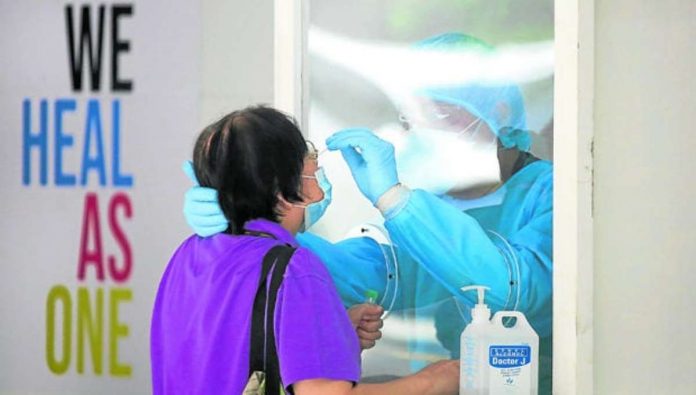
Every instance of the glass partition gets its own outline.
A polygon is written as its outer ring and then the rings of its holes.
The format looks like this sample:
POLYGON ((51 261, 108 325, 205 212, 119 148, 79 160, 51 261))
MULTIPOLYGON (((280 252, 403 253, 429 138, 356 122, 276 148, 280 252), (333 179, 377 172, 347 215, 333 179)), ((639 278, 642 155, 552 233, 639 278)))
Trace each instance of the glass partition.
POLYGON ((476 295, 462 292, 461 287, 478 284, 492 288, 485 299, 492 311, 515 310, 523 312, 540 337, 541 393, 550 392, 551 358, 552 255, 554 14, 552 0, 514 1, 415 0, 355 1, 308 1, 307 53, 303 71, 308 77, 308 135, 320 152, 319 160, 333 186, 333 201, 323 218, 307 232, 332 242, 323 256, 346 306, 359 302, 367 289, 379 291, 377 301, 388 310, 383 339, 372 349, 363 353, 363 372, 368 381, 409 374, 436 360, 460 357, 460 335, 469 322, 476 295), (360 183, 341 153, 324 149, 327 137, 345 128, 363 128, 393 146, 398 180, 411 190, 407 201, 386 219, 361 192, 360 183))

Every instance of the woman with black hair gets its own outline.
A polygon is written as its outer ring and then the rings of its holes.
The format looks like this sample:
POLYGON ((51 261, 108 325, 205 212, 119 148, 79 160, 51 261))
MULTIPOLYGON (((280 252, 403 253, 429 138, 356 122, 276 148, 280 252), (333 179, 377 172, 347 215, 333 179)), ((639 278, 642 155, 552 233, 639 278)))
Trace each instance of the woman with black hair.
POLYGON ((303 226, 306 217, 321 215, 327 195, 327 182, 318 166, 316 151, 309 148, 300 131, 289 117, 273 109, 260 106, 233 112, 206 128, 197 139, 194 150, 194 171, 201 185, 216 190, 219 203, 230 224, 225 232, 209 238, 192 236, 183 242, 171 259, 162 278, 154 307, 151 330, 151 353, 153 388, 154 394, 222 393, 241 394, 247 383, 252 365, 260 361, 269 381, 279 381, 285 389, 298 395, 315 394, 455 394, 458 388, 459 364, 453 361, 436 363, 414 375, 386 383, 354 385, 360 380, 360 340, 374 343, 376 338, 359 339, 354 326, 366 325, 358 333, 379 333, 379 307, 369 306, 361 311, 353 325, 325 266, 311 251, 298 246, 294 236, 303 226), (260 295, 273 301, 273 285, 278 285, 275 303, 260 304, 263 315, 256 314, 260 295), (259 329, 268 328, 272 335, 270 344, 257 342, 259 329), (276 278, 275 271, 280 270, 283 253, 287 263, 284 274, 276 278), (255 344, 265 350, 257 355, 250 351, 255 344), (274 360, 278 365, 278 377, 273 377, 274 360))

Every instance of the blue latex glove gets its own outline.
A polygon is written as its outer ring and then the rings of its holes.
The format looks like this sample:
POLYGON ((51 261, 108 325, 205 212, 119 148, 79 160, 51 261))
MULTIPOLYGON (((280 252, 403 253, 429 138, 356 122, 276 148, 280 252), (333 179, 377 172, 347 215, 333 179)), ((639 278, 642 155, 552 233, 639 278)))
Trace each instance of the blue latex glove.
POLYGON ((205 187, 200 187, 194 171, 192 161, 185 161, 182 167, 183 171, 191 180, 195 184, 185 193, 184 207, 183 212, 188 224, 198 236, 207 237, 224 231, 228 228, 229 224, 219 204, 217 190, 205 187))
POLYGON ((340 150, 351 171, 353 177, 360 191, 375 205, 378 200, 385 192, 398 183, 398 178, 394 153, 394 148, 392 144, 376 136, 371 130, 364 128, 348 128, 335 133, 327 139, 326 143, 328 150, 340 150))

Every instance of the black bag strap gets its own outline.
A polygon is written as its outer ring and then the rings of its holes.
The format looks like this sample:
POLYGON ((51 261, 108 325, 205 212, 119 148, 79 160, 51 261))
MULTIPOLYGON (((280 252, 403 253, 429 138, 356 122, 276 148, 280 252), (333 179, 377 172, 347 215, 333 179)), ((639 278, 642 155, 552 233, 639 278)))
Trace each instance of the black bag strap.
POLYGON ((266 331, 267 355, 267 366, 271 376, 266 380, 267 384, 268 394, 281 394, 280 389, 281 389, 279 360, 277 354, 274 330, 274 325, 275 309, 278 291, 282 283, 287 266, 295 249, 286 247, 281 253, 276 262, 276 266, 272 275, 270 289, 268 295, 268 315, 266 331))
POLYGON ((251 341, 249 365, 249 376, 255 371, 263 371, 266 375, 266 394, 280 394, 280 375, 279 362, 275 345, 274 322, 275 305, 278 291, 282 282, 285 270, 295 249, 287 245, 278 245, 271 248, 266 254, 263 261, 259 285, 254 302, 251 329, 251 341), (272 273, 270 282, 267 280, 269 273, 272 273))

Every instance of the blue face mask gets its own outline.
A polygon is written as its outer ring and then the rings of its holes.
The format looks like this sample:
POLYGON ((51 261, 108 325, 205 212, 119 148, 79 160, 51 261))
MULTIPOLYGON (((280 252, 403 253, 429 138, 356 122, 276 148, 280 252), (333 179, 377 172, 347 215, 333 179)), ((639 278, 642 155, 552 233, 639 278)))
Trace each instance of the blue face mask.
POLYGON ((296 206, 305 208, 305 218, 303 226, 303 231, 309 228, 313 225, 316 224, 323 215, 330 204, 332 199, 332 186, 326 177, 323 168, 320 168, 316 171, 314 176, 302 175, 302 178, 316 179, 320 188, 323 192, 323 196, 322 200, 305 205, 296 205, 296 206))

